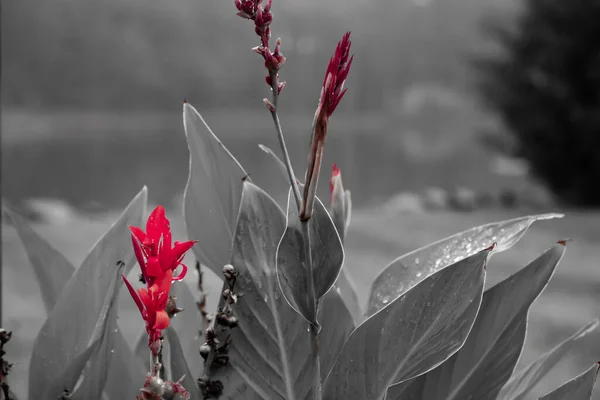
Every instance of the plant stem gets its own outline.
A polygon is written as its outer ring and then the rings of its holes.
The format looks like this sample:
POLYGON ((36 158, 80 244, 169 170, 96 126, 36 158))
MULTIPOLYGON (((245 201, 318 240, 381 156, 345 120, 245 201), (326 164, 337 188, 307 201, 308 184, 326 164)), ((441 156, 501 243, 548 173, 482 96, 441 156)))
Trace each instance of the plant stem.
MULTIPOLYGON (((309 221, 301 221, 301 224, 304 241, 304 250, 305 258, 308 270, 307 284, 308 294, 310 298, 315 299, 314 312, 315 322, 316 322, 317 311, 319 302, 317 298, 314 285, 313 268, 313 264, 311 248, 311 239, 309 227, 309 221)), ((312 352, 311 356, 313 365, 314 376, 313 385, 313 398, 316 400, 321 400, 321 385, 319 351, 319 343, 318 339, 319 327, 317 323, 316 324, 310 323, 311 345, 312 352)))
POLYGON ((291 186, 292 187, 297 209, 300 210, 301 206, 301 194, 298 186, 289 155, 283 134, 277 110, 279 94, 278 81, 277 74, 271 74, 271 81, 273 110, 270 110, 275 126, 280 146, 283 154, 284 160, 291 186))

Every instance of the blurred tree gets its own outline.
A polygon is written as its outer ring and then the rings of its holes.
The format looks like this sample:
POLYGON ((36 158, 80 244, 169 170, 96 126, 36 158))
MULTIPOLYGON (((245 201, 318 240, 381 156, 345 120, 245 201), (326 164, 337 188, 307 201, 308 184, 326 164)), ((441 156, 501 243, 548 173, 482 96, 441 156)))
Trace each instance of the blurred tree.
POLYGON ((526 0, 514 26, 508 26, 497 19, 485 25, 485 30, 500 46, 501 53, 479 59, 476 64, 481 73, 481 93, 488 106, 500 114, 505 126, 517 141, 516 154, 528 160, 533 173, 544 182, 564 203, 580 206, 600 206, 600 158, 598 154, 600 147, 600 22, 600 0, 526 0))

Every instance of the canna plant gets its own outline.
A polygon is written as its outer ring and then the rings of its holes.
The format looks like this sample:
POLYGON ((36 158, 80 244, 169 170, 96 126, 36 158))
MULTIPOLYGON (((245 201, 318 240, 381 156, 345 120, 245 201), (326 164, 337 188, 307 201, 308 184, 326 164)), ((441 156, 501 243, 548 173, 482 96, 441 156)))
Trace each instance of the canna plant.
MULTIPOLYGON (((525 340, 529 308, 548 283, 564 253, 567 241, 559 241, 515 274, 484 291, 487 263, 493 254, 510 249, 536 221, 562 217, 558 214, 533 215, 473 228, 401 256, 385 267, 373 282, 366 308, 359 305, 356 287, 344 265, 344 244, 351 218, 351 193, 344 189, 340 169, 334 164, 330 180, 330 200, 324 204, 316 195, 330 118, 345 94, 344 86, 352 65, 350 33, 345 33, 327 67, 313 123, 304 182, 297 178, 287 150, 278 111, 279 98, 285 86, 278 74, 285 62, 279 38, 271 51, 272 0, 235 0, 239 16, 252 21, 261 44, 252 50, 263 57, 272 98, 263 100, 273 119, 283 161, 268 147, 260 146, 285 178, 274 195, 287 194, 287 203, 280 204, 253 182, 250 176, 191 105, 183 102, 183 123, 191 156, 183 207, 189 241, 174 242, 165 210, 160 205, 153 210, 141 230, 148 192, 144 187, 76 269, 13 211, 4 209, 22 239, 38 281, 48 317, 34 343, 29 376, 30 399, 215 399, 486 400, 525 400, 539 380, 582 338, 597 328, 599 321, 594 319, 532 364, 515 371, 525 340), (117 300, 122 281, 139 310, 144 333, 131 348, 117 326, 117 300), (222 277, 219 301, 208 313, 201 267, 222 277), (199 301, 182 281, 188 270, 182 259, 189 251, 197 258, 199 301), (125 278, 136 262, 139 268, 139 284, 125 278), (178 305, 191 309, 197 303, 200 313, 184 311, 178 305)), ((599 366, 595 364, 542 399, 590 399, 599 366)))

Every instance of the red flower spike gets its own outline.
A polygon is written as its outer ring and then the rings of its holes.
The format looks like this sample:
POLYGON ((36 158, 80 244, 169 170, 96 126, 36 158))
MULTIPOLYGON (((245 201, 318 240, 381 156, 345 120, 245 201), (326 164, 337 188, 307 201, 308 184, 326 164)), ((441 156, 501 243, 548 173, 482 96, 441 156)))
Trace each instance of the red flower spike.
POLYGON ((313 130, 309 150, 302 205, 300 212, 300 219, 306 221, 310 219, 312 215, 323 154, 329 119, 347 90, 343 88, 353 60, 353 56, 349 57, 351 44, 350 39, 350 32, 347 32, 337 46, 334 55, 330 60, 325 75, 318 105, 313 122, 313 130))
POLYGON ((132 242, 136 258, 147 286, 136 291, 127 279, 123 277, 127 287, 139 310, 146 324, 146 328, 149 338, 148 344, 153 354, 157 354, 161 347, 160 340, 162 330, 169 326, 170 322, 166 308, 172 283, 185 277, 188 268, 182 263, 185 253, 198 241, 172 242, 172 236, 169 221, 162 206, 157 206, 148 218, 145 232, 138 227, 129 227, 132 234, 132 242), (181 264, 182 270, 177 277, 173 277, 174 272, 181 264))

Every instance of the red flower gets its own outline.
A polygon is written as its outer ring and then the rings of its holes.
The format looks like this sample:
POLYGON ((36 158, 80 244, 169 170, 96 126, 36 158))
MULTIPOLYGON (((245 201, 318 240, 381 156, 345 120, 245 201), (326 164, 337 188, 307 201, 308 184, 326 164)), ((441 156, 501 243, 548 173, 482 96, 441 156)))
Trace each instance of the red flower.
POLYGON ((158 353, 160 346, 161 331, 169 326, 170 319, 165 309, 168 301, 170 288, 172 283, 172 271, 168 270, 165 274, 147 289, 142 287, 136 291, 127 279, 123 275, 122 277, 146 324, 146 330, 149 336, 148 344, 154 354, 158 353))
POLYGON ((166 310, 170 289, 173 281, 183 279, 187 272, 187 268, 182 262, 185 254, 197 241, 175 242, 173 246, 169 220, 165 217, 165 209, 159 205, 150 215, 146 224, 146 233, 139 227, 130 226, 134 251, 147 287, 136 291, 124 275, 122 277, 146 324, 146 330, 149 336, 149 346, 153 354, 157 354, 160 348, 161 331, 169 326, 170 320, 166 310), (173 273, 180 264, 183 270, 177 277, 173 277, 173 273))
POLYGON ((329 119, 341 100, 345 93, 344 85, 350 69, 354 57, 349 57, 351 44, 350 39, 350 32, 347 32, 337 46, 334 55, 330 60, 326 72, 317 109, 314 115, 312 136, 309 149, 308 162, 305 178, 305 183, 302 206, 300 212, 300 219, 306 221, 310 219, 312 214, 324 148, 329 119))
POLYGON ((169 221, 166 217, 164 208, 158 205, 148 218, 146 225, 146 233, 139 227, 129 226, 132 233, 132 240, 135 254, 141 269, 142 275, 149 287, 169 270, 172 272, 180 265, 183 267, 182 271, 178 276, 173 278, 173 280, 180 280, 184 278, 187 272, 187 267, 182 263, 185 253, 198 241, 175 242, 172 247, 172 238, 169 221))

